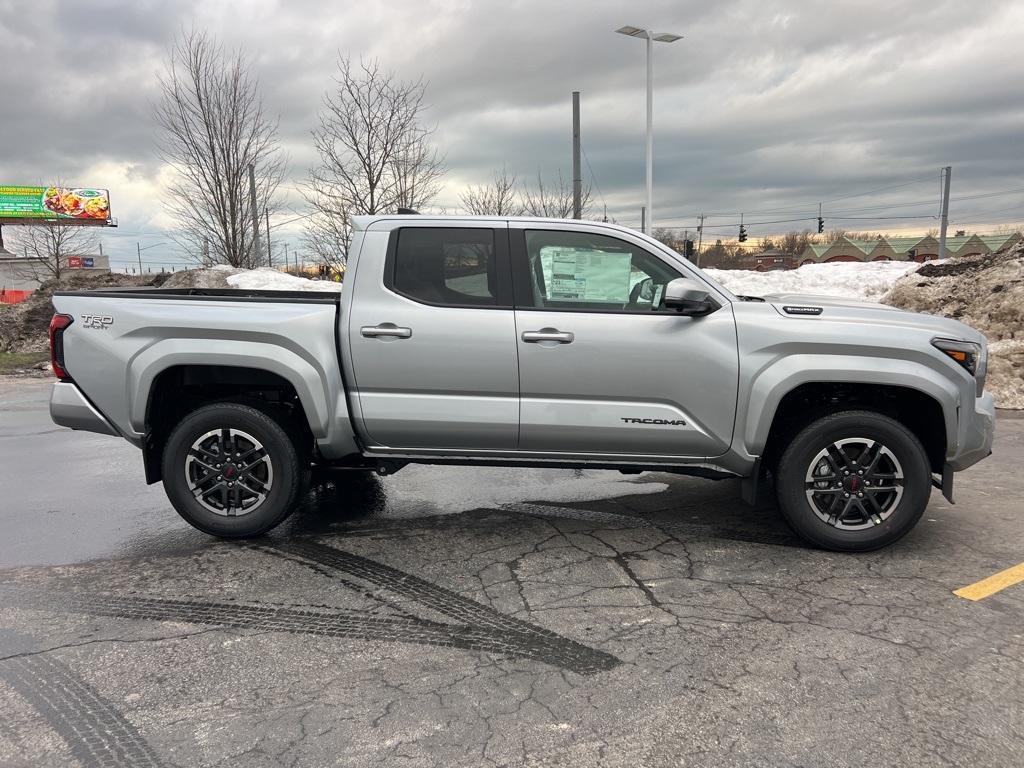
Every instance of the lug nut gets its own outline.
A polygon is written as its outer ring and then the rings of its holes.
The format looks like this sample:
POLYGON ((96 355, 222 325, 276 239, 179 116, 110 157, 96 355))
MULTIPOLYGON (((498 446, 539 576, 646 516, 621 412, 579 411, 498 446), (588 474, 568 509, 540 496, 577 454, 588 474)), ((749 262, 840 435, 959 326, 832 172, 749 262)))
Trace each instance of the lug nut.
POLYGON ((858 497, 862 497, 864 496, 863 492, 859 492, 861 493, 858 493, 858 497))
POLYGON ((844 497, 847 498, 851 497, 849 496, 851 495, 847 492, 848 493, 844 493, 844 497))

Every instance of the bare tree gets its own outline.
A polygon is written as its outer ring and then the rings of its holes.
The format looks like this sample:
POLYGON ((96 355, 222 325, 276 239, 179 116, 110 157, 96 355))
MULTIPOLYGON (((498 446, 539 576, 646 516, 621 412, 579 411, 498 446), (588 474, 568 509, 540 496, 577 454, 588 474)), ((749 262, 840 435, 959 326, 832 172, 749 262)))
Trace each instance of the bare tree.
MULTIPOLYGON (((534 189, 523 187, 523 207, 527 215, 532 216, 551 218, 571 218, 573 211, 573 190, 571 184, 567 184, 559 169, 557 179, 557 186, 547 186, 539 170, 534 189)), ((581 213, 586 216, 590 205, 591 190, 589 185, 583 188, 582 192, 581 213)))
POLYGON ((344 271, 351 239, 351 228, 347 211, 342 207, 330 213, 319 209, 307 220, 303 240, 307 247, 313 252, 320 263, 329 265, 333 270, 344 271))
POLYGON ((517 177, 508 173, 504 166, 500 171, 495 171, 491 183, 469 186, 460 196, 462 208, 472 215, 519 216, 523 214, 524 207, 516 188, 517 184, 517 177))
POLYGON ((248 169, 254 165, 256 180, 256 209, 259 215, 276 207, 276 193, 285 173, 286 161, 279 143, 277 121, 267 115, 250 62, 241 51, 230 51, 208 34, 193 30, 180 37, 172 48, 167 69, 160 79, 162 97, 155 108, 155 118, 162 131, 159 146, 161 158, 175 169, 177 176, 164 200, 167 209, 177 222, 177 234, 171 235, 201 260, 225 263, 238 267, 254 267, 264 262, 263 254, 255 252, 248 169))
POLYGON ((676 229, 664 228, 656 228, 652 234, 654 238, 670 248, 681 254, 685 249, 685 238, 676 229))
POLYGON ((311 132, 320 161, 310 172, 304 195, 315 211, 307 230, 307 241, 324 261, 342 266, 347 258, 348 222, 352 215, 394 212, 398 207, 418 208, 427 204, 437 196, 445 169, 443 160, 431 143, 433 129, 423 124, 426 83, 421 79, 409 82, 399 80, 374 60, 356 65, 348 57, 340 57, 334 88, 325 95, 318 126, 311 132))
POLYGON ((98 249, 99 239, 94 229, 87 225, 65 224, 54 222, 20 225, 17 234, 10 238, 11 251, 18 257, 12 265, 19 276, 40 282, 63 279, 69 269, 68 260, 70 256, 91 255, 98 249))

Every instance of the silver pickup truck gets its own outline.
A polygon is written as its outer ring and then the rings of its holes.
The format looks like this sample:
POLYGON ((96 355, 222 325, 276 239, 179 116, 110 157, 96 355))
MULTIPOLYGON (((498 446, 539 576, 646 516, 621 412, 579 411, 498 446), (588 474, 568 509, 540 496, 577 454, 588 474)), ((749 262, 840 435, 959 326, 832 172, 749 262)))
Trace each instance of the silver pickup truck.
POLYGON ((55 374, 50 413, 58 425, 123 437, 141 449, 147 482, 162 481, 172 504, 191 525, 219 537, 249 537, 268 531, 289 515, 314 468, 335 466, 391 474, 408 463, 655 470, 717 479, 742 478, 741 493, 748 502, 773 485, 782 514, 798 534, 819 547, 850 551, 878 548, 903 537, 921 517, 934 484, 951 500, 953 476, 992 452, 994 401, 984 390, 987 351, 983 335, 956 321, 835 298, 781 295, 760 297, 735 296, 660 242, 623 227, 589 221, 404 215, 356 217, 342 293, 147 288, 57 293, 50 332, 55 374))

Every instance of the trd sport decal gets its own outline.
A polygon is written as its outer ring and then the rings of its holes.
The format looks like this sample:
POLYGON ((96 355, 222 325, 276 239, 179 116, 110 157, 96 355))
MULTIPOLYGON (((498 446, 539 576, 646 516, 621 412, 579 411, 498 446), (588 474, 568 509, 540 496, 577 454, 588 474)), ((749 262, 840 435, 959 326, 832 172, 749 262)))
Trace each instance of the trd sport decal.
POLYGON ((682 426, 686 425, 685 420, 671 420, 652 418, 635 418, 621 417, 621 419, 624 423, 637 424, 665 425, 670 426, 682 426))

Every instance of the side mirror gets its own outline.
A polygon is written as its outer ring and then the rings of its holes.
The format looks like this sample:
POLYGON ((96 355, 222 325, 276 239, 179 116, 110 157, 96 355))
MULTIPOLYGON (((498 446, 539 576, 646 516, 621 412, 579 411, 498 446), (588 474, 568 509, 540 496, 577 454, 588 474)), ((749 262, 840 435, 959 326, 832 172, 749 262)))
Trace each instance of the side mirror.
POLYGON ((695 281, 687 278, 678 278, 669 282, 665 288, 664 306, 687 316, 701 316, 709 314, 719 309, 719 305, 710 295, 708 291, 695 281))

